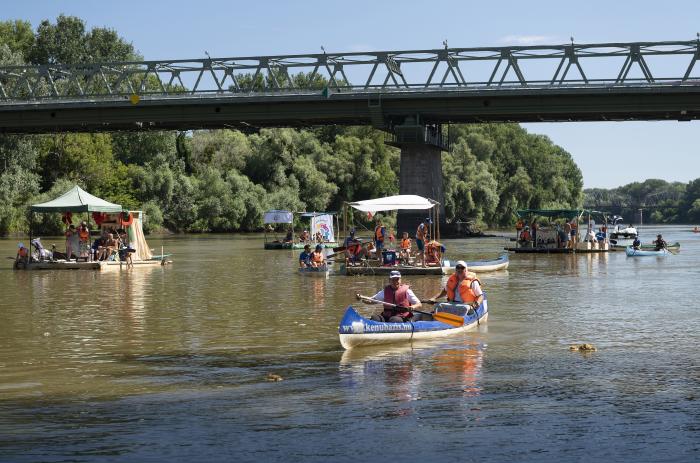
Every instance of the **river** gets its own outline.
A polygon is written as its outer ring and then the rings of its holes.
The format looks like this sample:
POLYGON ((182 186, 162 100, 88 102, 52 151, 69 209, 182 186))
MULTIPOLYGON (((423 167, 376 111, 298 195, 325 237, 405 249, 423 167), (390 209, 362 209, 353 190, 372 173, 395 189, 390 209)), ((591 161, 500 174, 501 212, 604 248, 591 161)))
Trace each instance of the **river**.
MULTIPOLYGON (((355 293, 373 294, 386 282, 381 276, 346 277, 332 274, 327 280, 296 275, 296 252, 262 250, 262 235, 200 235, 149 237, 149 245, 172 255, 173 265, 126 271, 13 271, 8 256, 15 256, 17 240, 0 240, 0 321, 0 461, 9 462, 334 461, 693 461, 700 459, 700 374, 698 301, 700 234, 690 233, 691 226, 646 227, 641 231, 644 243, 661 231, 668 242, 681 241, 680 254, 663 257, 627 258, 623 252, 589 255, 512 255, 509 270, 480 275, 489 300, 489 320, 474 333, 428 342, 344 352, 338 341, 338 321, 355 293), (568 350, 575 343, 592 343, 599 350, 585 354, 568 350), (268 375, 278 375, 282 381, 269 381, 268 375)), ((449 258, 495 257, 507 242, 502 237, 445 241, 449 258)), ((447 278, 416 276, 404 278, 421 298, 436 294, 447 278)), ((362 313, 371 314, 378 306, 358 305, 362 313)))

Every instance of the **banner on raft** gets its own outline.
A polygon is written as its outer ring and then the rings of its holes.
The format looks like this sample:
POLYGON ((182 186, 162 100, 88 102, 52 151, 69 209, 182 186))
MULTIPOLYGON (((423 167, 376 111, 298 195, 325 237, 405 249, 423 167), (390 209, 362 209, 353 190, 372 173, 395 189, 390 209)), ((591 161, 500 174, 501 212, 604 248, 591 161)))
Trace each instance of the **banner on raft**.
POLYGON ((311 222, 311 233, 312 237, 315 236, 316 232, 320 232, 323 238, 324 242, 335 242, 334 236, 333 223, 333 215, 327 214, 325 215, 320 215, 312 217, 311 222))

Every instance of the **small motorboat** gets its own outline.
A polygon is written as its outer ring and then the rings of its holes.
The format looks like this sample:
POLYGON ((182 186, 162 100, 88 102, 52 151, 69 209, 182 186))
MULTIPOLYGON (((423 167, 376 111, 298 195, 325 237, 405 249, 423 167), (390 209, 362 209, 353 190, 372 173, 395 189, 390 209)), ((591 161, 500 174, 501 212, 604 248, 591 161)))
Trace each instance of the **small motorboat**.
POLYGON ((435 306, 436 313, 444 313, 458 316, 451 318, 464 320, 458 325, 436 320, 398 323, 384 322, 377 322, 362 316, 351 306, 347 307, 339 326, 340 343, 346 350, 355 347, 406 342, 444 337, 466 332, 475 328, 482 322, 486 322, 488 315, 488 305, 485 293, 484 300, 476 310, 465 304, 442 303, 435 306))

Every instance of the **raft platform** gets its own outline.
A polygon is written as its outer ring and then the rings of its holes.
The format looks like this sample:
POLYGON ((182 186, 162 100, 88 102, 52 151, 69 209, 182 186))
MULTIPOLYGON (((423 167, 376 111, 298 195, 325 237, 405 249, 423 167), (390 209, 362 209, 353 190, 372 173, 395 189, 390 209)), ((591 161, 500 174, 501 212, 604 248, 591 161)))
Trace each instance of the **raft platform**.
POLYGON ((340 269, 340 273, 347 276, 360 275, 377 275, 388 276, 391 271, 399 271, 403 276, 408 275, 444 275, 443 267, 439 266, 426 267, 398 265, 394 266, 374 266, 364 265, 348 266, 345 264, 341 264, 340 269))
MULTIPOLYGON (((86 262, 81 262, 59 260, 55 261, 47 261, 31 262, 25 266, 20 266, 19 270, 92 270, 105 271, 132 268, 131 266, 127 267, 127 263, 122 261, 108 261, 86 262)), ((133 261, 133 268, 137 268, 154 267, 172 263, 172 261, 150 260, 145 261, 133 261)))

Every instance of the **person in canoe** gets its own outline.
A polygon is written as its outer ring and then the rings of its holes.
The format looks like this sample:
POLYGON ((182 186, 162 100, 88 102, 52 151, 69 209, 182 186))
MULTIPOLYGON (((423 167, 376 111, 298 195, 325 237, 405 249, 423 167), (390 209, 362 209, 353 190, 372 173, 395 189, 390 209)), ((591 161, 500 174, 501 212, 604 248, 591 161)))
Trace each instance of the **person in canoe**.
POLYGON ((316 268, 325 266, 325 257, 323 253, 323 244, 317 244, 314 251, 311 254, 311 258, 310 260, 311 266, 316 268))
POLYGON ((461 260, 456 262, 455 267, 455 273, 450 276, 446 285, 439 294, 428 300, 434 304, 436 300, 446 295, 448 302, 460 304, 467 304, 476 309, 483 301, 484 296, 477 276, 472 272, 468 272, 466 261, 461 260))
POLYGON ((305 244, 303 251, 300 253, 299 258, 299 267, 301 268, 305 268, 311 266, 311 248, 309 244, 305 244))
POLYGON ((663 238, 661 234, 657 234, 657 239, 652 242, 655 246, 655 250, 658 251, 667 248, 667 244, 665 240, 663 238))
POLYGON ((638 250, 640 249, 641 245, 641 241, 640 241, 638 236, 633 240, 632 247, 633 249, 638 250))
MULTIPOLYGON (((411 310, 420 308, 422 304, 408 285, 401 283, 401 273, 395 270, 390 272, 389 276, 390 284, 380 291, 371 297, 371 299, 383 301, 390 304, 395 304, 397 307, 385 305, 383 311, 379 314, 371 315, 371 320, 383 322, 402 322, 412 320, 414 316, 411 310)), ((357 294, 358 300, 362 300, 367 303, 373 304, 377 302, 367 299, 357 294)))

